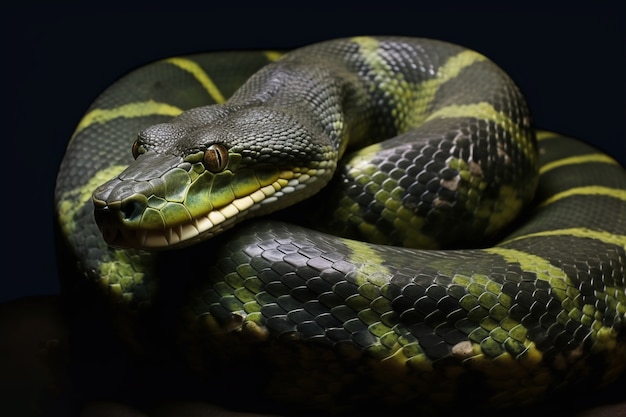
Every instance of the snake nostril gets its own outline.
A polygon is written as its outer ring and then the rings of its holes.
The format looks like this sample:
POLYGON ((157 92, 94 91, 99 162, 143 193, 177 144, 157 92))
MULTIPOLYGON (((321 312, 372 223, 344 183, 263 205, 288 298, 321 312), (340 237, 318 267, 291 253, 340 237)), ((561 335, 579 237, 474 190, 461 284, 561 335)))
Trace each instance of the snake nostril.
POLYGON ((120 209, 122 220, 127 221, 132 221, 139 218, 142 214, 146 206, 146 204, 138 199, 133 198, 122 202, 120 209))

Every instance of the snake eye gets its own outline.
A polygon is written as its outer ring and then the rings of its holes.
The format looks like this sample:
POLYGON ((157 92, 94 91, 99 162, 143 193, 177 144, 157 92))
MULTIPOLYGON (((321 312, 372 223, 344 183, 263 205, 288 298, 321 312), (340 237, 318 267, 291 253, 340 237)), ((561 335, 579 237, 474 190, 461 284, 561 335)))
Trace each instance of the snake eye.
POLYGON ((145 153, 146 150, 143 144, 140 143, 139 140, 135 140, 132 146, 132 154, 134 159, 137 159, 138 156, 144 153, 145 153))
POLYGON ((203 161, 204 166, 207 170, 215 173, 223 171, 226 167, 228 163, 228 150, 223 145, 219 144, 213 144, 204 152, 203 161))

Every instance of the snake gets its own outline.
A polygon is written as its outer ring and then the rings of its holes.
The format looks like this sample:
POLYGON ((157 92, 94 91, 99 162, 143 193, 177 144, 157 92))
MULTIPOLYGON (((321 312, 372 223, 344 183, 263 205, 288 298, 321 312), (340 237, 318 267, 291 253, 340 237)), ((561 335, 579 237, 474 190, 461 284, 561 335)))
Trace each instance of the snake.
POLYGON ((512 79, 496 64, 478 52, 445 41, 397 36, 357 36, 319 42, 289 51, 217 51, 170 57, 134 69, 101 93, 82 118, 68 144, 56 179, 55 212, 63 249, 72 261, 62 263, 74 272, 72 282, 82 290, 75 297, 101 301, 131 350, 145 356, 159 345, 217 400, 231 394, 284 411, 409 410, 443 411, 453 406, 504 409, 539 403, 558 393, 590 395, 591 387, 603 387, 620 377, 626 369, 626 171, 615 159, 583 141, 534 127, 525 97, 512 79))

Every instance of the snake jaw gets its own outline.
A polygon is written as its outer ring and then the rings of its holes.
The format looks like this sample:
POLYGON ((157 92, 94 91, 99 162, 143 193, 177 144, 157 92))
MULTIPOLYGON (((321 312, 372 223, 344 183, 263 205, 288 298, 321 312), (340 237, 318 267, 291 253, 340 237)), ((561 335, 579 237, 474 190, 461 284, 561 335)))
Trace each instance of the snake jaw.
POLYGON ((198 241, 212 237, 222 232, 236 223, 237 217, 220 220, 218 215, 211 215, 193 221, 189 223, 174 226, 160 230, 133 229, 121 227, 111 224, 103 224, 99 226, 104 239, 111 247, 132 248, 159 249, 177 247, 182 247, 190 245, 198 241), (208 219, 210 217, 220 223, 215 223, 208 219))
MULTIPOLYGON (((234 173, 227 171, 216 174, 206 171, 193 180, 185 181, 184 192, 177 192, 181 196, 176 200, 155 194, 162 188, 146 181, 125 184, 122 175, 97 189, 93 196, 95 218, 104 239, 110 246, 121 247, 159 249, 184 247, 216 236, 244 219, 269 213, 293 204, 317 192, 331 177, 335 167, 331 164, 318 164, 316 169, 302 167, 280 170, 275 167, 262 167, 254 171, 244 169, 234 173), (243 185, 252 175, 255 179, 256 186, 251 189, 250 185, 243 185), (133 190, 122 197, 115 190, 133 190)), ((193 167, 188 172, 194 172, 193 167)))

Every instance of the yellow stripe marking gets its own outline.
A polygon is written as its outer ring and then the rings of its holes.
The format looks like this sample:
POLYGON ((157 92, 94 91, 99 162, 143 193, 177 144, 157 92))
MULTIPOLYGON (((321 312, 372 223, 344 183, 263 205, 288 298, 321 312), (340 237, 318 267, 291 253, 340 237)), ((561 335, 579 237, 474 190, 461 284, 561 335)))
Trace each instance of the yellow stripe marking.
POLYGON ((524 239, 537 237, 554 236, 571 236, 583 238, 588 238, 601 241, 605 243, 618 245, 626 248, 626 235, 619 235, 604 231, 599 231, 586 228, 570 228, 566 229, 562 229, 545 231, 533 233, 513 238, 502 243, 503 246, 511 242, 524 239))
POLYGON ((438 77, 438 81, 443 82, 450 80, 458 76, 461 71, 477 62, 486 61, 486 57, 472 50, 465 50, 447 60, 445 64, 441 66, 437 72, 438 77))
POLYGON ((438 118, 447 118, 472 117, 478 117, 491 120, 506 127, 515 125, 509 117, 498 111, 490 104, 486 102, 481 102, 479 103, 460 105, 452 105, 440 108, 429 115, 427 120, 438 118))
POLYGON ((554 266, 547 260, 538 256, 517 250, 498 247, 489 248, 483 250, 487 252, 498 255, 505 259, 507 262, 519 264, 524 271, 534 271, 539 279, 547 281, 551 281, 554 279, 563 280, 569 284, 570 282, 569 277, 560 269, 554 266))
POLYGON ((378 84, 378 88, 389 93, 394 99, 397 108, 396 121, 397 128, 401 131, 417 126, 422 123, 428 115, 426 113, 441 85, 454 78, 464 69, 478 62, 488 60, 482 55, 472 50, 465 50, 450 58, 432 74, 432 78, 415 85, 406 81, 403 74, 394 70, 384 58, 384 54, 380 53, 378 40, 368 37, 356 37, 351 39, 359 45, 362 56, 375 73, 381 76, 383 81, 378 84))
POLYGON ((165 60, 165 62, 172 64, 193 75, 196 79, 204 88, 216 103, 223 103, 225 99, 221 92, 205 71, 195 62, 186 58, 174 57, 165 60))
POLYGON ((265 51, 263 52, 266 58, 267 59, 272 62, 276 61, 281 58, 284 54, 280 52, 276 51, 265 51))
POLYGON ((361 285, 366 282, 370 282, 380 287, 391 278, 391 272, 383 265, 385 261, 379 253, 368 244, 363 242, 347 239, 342 239, 343 243, 350 249, 351 253, 349 257, 349 261, 358 266, 355 270, 356 274, 355 279, 357 285, 361 285))
POLYGON ((554 161, 545 165, 540 168, 540 175, 548 171, 562 166, 580 164, 593 163, 597 163, 618 164, 615 160, 607 155, 594 153, 595 154, 591 154, 569 157, 554 161))
POLYGON ((363 242, 349 239, 342 239, 344 245, 346 245, 352 252, 350 260, 355 263, 362 263, 371 262, 375 264, 382 265, 385 261, 383 257, 374 249, 368 244, 363 242))
POLYGON ((559 135, 553 132, 541 130, 537 131, 536 132, 536 137, 537 141, 541 141, 549 139, 556 139, 560 137, 559 135))
POLYGON ((473 117, 489 120, 499 125, 509 133, 511 137, 518 138, 522 142, 521 147, 526 156, 534 155, 534 149, 530 141, 530 136, 522 133, 518 124, 514 122, 506 115, 498 111, 490 104, 486 102, 462 105, 452 105, 441 108, 435 111, 428 116, 426 121, 438 118, 450 118, 473 117))
POLYGON ((607 196, 626 201, 626 190, 607 187, 599 186, 584 186, 582 187, 576 187, 556 194, 547 199, 540 204, 540 207, 543 207, 565 198, 581 195, 590 195, 607 196))
MULTIPOLYGON (((385 51, 380 48, 380 43, 377 39, 366 37, 356 37, 351 40, 359 46, 361 57, 371 68, 372 75, 377 79, 376 86, 372 86, 372 90, 381 90, 390 98, 394 123, 399 132, 418 126, 425 122, 441 118, 457 118, 468 117, 491 121, 509 133, 516 141, 516 146, 531 162, 536 160, 535 146, 532 133, 503 112, 497 111, 491 103, 484 102, 462 105, 451 105, 429 112, 442 85, 459 76, 463 70, 477 63, 488 61, 483 55, 471 50, 463 50, 447 58, 444 64, 435 69, 424 69, 424 78, 429 78, 416 84, 408 82, 402 72, 397 71, 389 62, 385 51)), ((371 168, 366 159, 377 149, 372 147, 363 149, 349 164, 351 173, 366 172, 371 168)), ((511 192, 512 203, 521 205, 515 192, 511 192)), ((491 227, 497 228, 499 219, 492 221, 491 227)), ((368 223, 362 223, 362 228, 366 227, 368 223)))
POLYGON ((90 125, 97 123, 101 124, 117 118, 132 118, 156 115, 175 116, 179 115, 183 110, 170 104, 157 102, 153 100, 149 100, 144 102, 137 102, 129 103, 110 109, 95 109, 86 114, 77 126, 74 136, 90 125))

